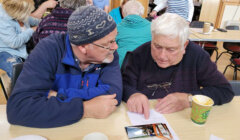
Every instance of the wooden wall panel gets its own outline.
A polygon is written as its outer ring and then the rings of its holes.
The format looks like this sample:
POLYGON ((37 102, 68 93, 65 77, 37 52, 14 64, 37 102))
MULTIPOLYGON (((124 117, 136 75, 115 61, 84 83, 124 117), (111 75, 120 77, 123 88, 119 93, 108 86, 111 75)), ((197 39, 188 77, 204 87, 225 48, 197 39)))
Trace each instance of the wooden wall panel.
POLYGON ((199 18, 200 21, 205 21, 213 23, 215 25, 218 12, 220 3, 221 0, 203 0, 202 5, 200 16, 200 20, 199 18))

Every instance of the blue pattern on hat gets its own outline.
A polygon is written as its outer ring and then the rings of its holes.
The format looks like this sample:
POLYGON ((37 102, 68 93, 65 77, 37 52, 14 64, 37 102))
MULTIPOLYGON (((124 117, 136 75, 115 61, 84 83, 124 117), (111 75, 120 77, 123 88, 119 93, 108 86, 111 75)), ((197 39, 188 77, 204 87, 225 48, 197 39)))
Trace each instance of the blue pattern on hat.
POLYGON ((70 17, 68 21, 68 25, 67 25, 69 37, 70 42, 75 45, 81 45, 91 43, 104 37, 114 30, 116 28, 116 24, 115 22, 110 15, 109 15, 104 11, 94 6, 82 6, 74 11, 70 17))

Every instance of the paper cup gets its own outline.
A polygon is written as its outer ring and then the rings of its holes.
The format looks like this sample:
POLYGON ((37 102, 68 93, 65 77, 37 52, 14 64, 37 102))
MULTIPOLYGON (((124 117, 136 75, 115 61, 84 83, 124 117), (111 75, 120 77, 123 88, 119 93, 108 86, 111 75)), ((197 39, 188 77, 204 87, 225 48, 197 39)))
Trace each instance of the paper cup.
POLYGON ((203 30, 203 34, 207 34, 210 33, 210 25, 211 27, 210 23, 205 22, 204 25, 203 30))
POLYGON ((210 98, 206 96, 202 95, 195 95, 191 98, 193 99, 192 102, 192 106, 191 119, 194 123, 199 124, 204 124, 206 121, 210 111, 214 103, 214 101, 210 98))
POLYGON ((105 134, 98 132, 94 132, 89 134, 85 136, 84 136, 83 140, 108 140, 108 138, 105 134))

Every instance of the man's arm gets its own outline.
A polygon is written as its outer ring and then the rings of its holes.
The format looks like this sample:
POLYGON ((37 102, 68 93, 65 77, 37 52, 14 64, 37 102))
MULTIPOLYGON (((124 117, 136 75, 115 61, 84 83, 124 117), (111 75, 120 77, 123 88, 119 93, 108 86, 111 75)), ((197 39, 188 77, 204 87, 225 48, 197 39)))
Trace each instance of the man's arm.
POLYGON ((37 18, 41 19, 43 15, 46 11, 48 8, 55 8, 58 3, 57 1, 53 0, 49 0, 47 1, 46 1, 39 6, 38 9, 37 9, 30 15, 32 16, 36 18, 37 18))
POLYGON ((137 89, 137 83, 140 71, 138 60, 139 62, 140 60, 135 57, 137 56, 130 55, 128 59, 128 60, 125 71, 123 73, 123 86, 124 90, 123 95, 123 99, 126 103, 127 101, 127 106, 129 111, 138 113, 143 114, 147 120, 149 117, 149 106, 150 108, 149 102, 147 96, 143 94, 139 91, 137 89), (134 61, 135 60, 136 60, 138 61, 134 61), (133 57, 135 58, 132 58, 133 57))
POLYGON ((153 17, 157 16, 157 12, 158 12, 165 8, 166 6, 167 8, 167 0, 161 0, 163 1, 158 1, 158 3, 154 3, 157 5, 152 11, 150 14, 151 17, 153 17))

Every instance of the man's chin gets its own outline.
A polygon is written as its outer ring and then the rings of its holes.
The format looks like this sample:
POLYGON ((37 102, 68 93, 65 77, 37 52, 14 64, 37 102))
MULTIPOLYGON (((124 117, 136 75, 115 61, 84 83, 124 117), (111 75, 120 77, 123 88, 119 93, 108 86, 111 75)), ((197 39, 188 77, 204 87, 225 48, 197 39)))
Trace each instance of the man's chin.
POLYGON ((107 58, 103 60, 102 63, 111 63, 113 60, 113 58, 107 58))
POLYGON ((161 68, 165 68, 169 67, 169 64, 167 63, 157 63, 157 65, 161 68))

